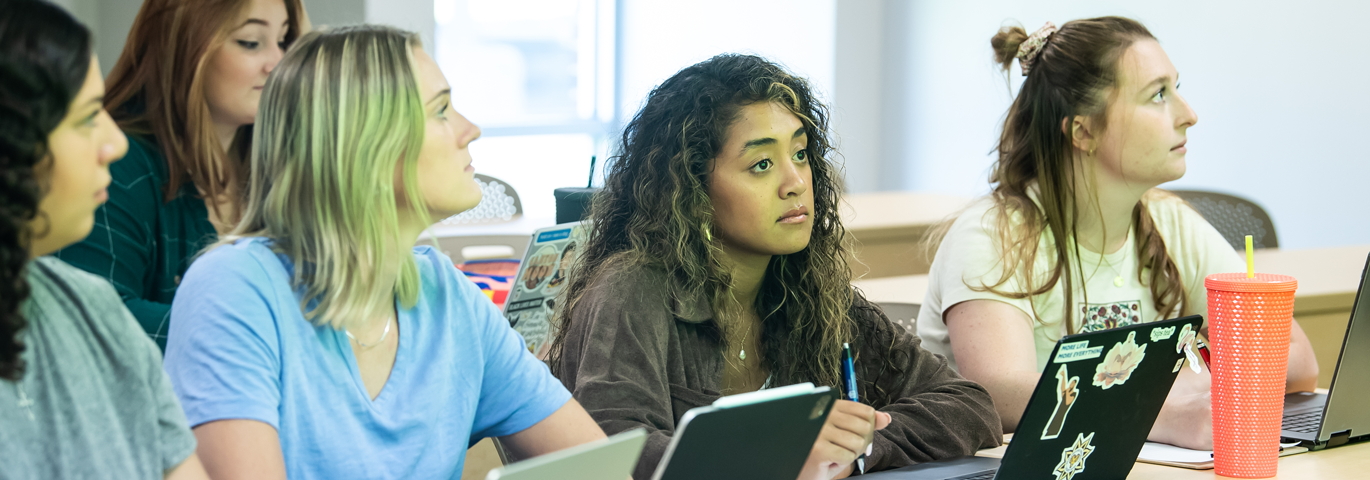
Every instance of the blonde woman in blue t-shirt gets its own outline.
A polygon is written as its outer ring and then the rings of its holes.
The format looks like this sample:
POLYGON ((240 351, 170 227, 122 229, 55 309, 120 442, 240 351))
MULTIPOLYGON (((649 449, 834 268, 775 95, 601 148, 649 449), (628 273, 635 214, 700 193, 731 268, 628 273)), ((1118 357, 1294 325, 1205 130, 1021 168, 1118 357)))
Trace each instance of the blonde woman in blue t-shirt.
POLYGON ((531 456, 605 437, 602 431, 524 344, 493 304, 440 253, 414 244, 431 220, 473 208, 480 199, 467 146, 481 131, 450 108, 451 91, 443 75, 412 34, 384 27, 358 26, 307 34, 287 53, 266 84, 255 129, 246 211, 240 224, 192 264, 173 303, 167 358, 168 371, 200 444, 198 452, 214 478, 459 478, 468 446, 485 437, 498 437, 519 457, 531 456))

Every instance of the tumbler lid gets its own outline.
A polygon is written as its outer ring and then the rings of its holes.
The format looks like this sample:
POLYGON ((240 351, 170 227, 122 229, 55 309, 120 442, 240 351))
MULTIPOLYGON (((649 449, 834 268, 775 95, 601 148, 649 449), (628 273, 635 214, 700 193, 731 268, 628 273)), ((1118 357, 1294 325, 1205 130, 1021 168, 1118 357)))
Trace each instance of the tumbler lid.
POLYGON ((1292 292, 1297 289, 1297 281, 1294 277, 1286 275, 1263 273, 1256 273, 1254 278, 1248 278, 1246 272, 1211 274, 1205 278, 1205 288, 1222 291, 1254 293, 1269 293, 1292 292))

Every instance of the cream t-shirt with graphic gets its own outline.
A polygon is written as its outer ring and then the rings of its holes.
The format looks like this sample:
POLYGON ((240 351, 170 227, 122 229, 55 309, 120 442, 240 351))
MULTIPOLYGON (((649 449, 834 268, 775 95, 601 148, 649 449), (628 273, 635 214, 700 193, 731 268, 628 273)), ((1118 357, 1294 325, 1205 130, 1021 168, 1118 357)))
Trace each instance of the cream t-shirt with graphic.
MULTIPOLYGON (((966 301, 983 299, 999 301, 1020 308, 1032 322, 1038 372, 1042 371, 1056 342, 1067 333, 1063 319, 1064 288, 1060 280, 1049 292, 1018 300, 973 287, 998 284, 1005 267, 998 237, 992 198, 986 197, 974 203, 956 219, 939 247, 929 273, 929 285, 916 326, 926 349, 945 356, 953 368, 957 368, 943 316, 947 308, 966 301)), ((1116 252, 1102 255, 1080 247, 1080 259, 1085 279, 1082 283, 1075 268, 1072 318, 1076 332, 1087 332, 1159 320, 1149 286, 1140 281, 1137 273, 1139 266, 1134 229, 1129 235, 1124 246, 1116 252)), ((1203 280, 1208 274, 1246 271, 1241 257, 1222 236, 1193 209, 1172 194, 1158 190, 1148 193, 1146 203, 1156 226, 1178 268, 1185 293, 1180 315, 1206 314, 1207 298, 1203 280)), ((1033 272, 1038 278, 1045 278, 1056 255, 1049 231, 1041 238, 1033 272)), ((1007 292, 1023 292, 1021 275, 1016 275, 995 290, 1007 292)), ((1140 277, 1149 279, 1149 272, 1140 277)))

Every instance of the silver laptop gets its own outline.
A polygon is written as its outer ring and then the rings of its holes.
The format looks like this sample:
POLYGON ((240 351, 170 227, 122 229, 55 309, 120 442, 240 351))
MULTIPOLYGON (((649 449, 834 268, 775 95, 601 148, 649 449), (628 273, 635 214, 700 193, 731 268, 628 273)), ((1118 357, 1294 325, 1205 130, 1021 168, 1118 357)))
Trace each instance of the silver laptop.
POLYGON ((1370 258, 1368 258, 1346 332, 1338 362, 1327 394, 1302 392, 1286 394, 1281 437, 1284 442, 1296 441, 1312 450, 1318 450, 1370 438, 1370 413, 1363 402, 1370 397, 1370 324, 1370 300, 1367 296, 1370 285, 1370 258), (1363 325, 1357 327, 1358 318, 1363 325))
POLYGON ((486 476, 486 480, 612 480, 628 479, 636 466, 646 438, 645 430, 634 429, 597 441, 562 450, 491 470, 486 476))

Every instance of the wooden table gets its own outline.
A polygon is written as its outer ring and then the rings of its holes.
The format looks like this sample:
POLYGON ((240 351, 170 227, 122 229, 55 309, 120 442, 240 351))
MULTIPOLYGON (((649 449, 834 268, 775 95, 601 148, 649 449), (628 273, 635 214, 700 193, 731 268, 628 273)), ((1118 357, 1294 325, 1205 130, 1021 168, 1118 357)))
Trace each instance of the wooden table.
POLYGON ((975 198, 963 196, 912 192, 877 192, 845 195, 839 212, 854 249, 848 260, 855 278, 874 278, 927 273, 932 258, 923 247, 924 237, 931 228, 952 217, 966 207, 975 198))
MULTIPOLYGON (((1344 479, 1358 479, 1370 477, 1370 442, 1362 442, 1315 452, 1309 452, 1282 457, 1278 460, 1277 475, 1273 479, 1314 479, 1321 480, 1344 479)), ((1147 463, 1137 462, 1128 476, 1127 480, 1165 480, 1220 479, 1230 478, 1217 475, 1214 470, 1193 470, 1147 463)), ((981 451, 976 455, 1001 458, 1007 446, 981 451)))
MULTIPOLYGON (((930 256, 925 254, 921 246, 924 236, 928 230, 957 213, 971 201, 972 197, 916 192, 879 192, 845 195, 840 206, 840 214, 854 249, 848 259, 855 276, 878 277, 926 273, 930 264, 930 256)), ((460 247, 488 244, 514 245, 514 258, 521 258, 529 237, 534 230, 556 224, 553 217, 525 217, 513 221, 480 224, 436 225, 429 230, 437 238, 440 249, 460 263, 460 247)), ((433 243, 425 236, 421 243, 433 243)))
POLYGON ((532 217, 520 215, 510 221, 467 224, 447 224, 439 223, 432 226, 419 238, 418 245, 434 245, 434 237, 438 249, 458 263, 465 261, 462 250, 467 247, 496 246, 508 246, 510 251, 507 258, 522 259, 532 234, 537 229, 556 225, 555 217, 532 217))
MULTIPOLYGON (((1302 250, 1283 250, 1271 249, 1257 251, 1255 261, 1258 271, 1291 275, 1299 280, 1294 315, 1308 336, 1315 351, 1320 370, 1318 386, 1325 389, 1329 386, 1341 349, 1347 324, 1361 280, 1362 271, 1370 251, 1370 244, 1302 250)), ((863 291, 870 300, 878 302, 922 303, 928 287, 928 275, 904 275, 894 277, 862 279, 852 282, 863 291)))
MULTIPOLYGON (((1326 480, 1343 479, 1361 479, 1370 477, 1370 443, 1358 443, 1315 452, 1310 452, 1282 457, 1278 460, 1278 472, 1274 479, 1326 480)), ((1192 470, 1138 462, 1127 478, 1131 480, 1178 480, 1201 479, 1223 479, 1231 477, 1218 476, 1214 470, 1192 470)))

